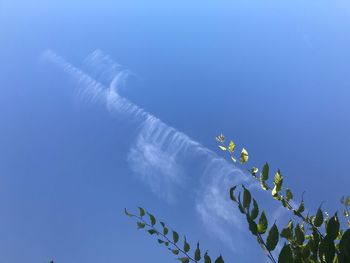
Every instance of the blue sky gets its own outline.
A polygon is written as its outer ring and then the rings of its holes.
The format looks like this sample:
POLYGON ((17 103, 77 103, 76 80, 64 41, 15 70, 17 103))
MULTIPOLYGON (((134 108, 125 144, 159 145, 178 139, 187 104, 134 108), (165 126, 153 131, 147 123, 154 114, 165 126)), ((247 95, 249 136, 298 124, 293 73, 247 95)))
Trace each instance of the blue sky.
MULTIPOLYGON (((250 165, 262 166, 267 160, 273 170, 280 168, 298 200, 304 190, 306 203, 312 213, 324 201, 323 207, 331 213, 338 209, 341 195, 348 194, 349 176, 348 171, 350 140, 350 95, 349 54, 350 6, 346 1, 210 1, 193 2, 183 1, 57 1, 34 1, 26 2, 1 0, 0 5, 0 136, 0 262, 47 262, 52 258, 59 262, 173 262, 173 257, 146 234, 136 230, 133 221, 123 215, 124 207, 132 209, 142 205, 184 235, 194 244, 198 240, 214 255, 221 253, 228 262, 261 262, 264 256, 235 207, 227 205, 225 189, 235 182, 243 182, 254 187, 241 170, 220 158, 225 156, 217 150, 214 137, 222 132, 250 151, 250 165), (110 90, 111 79, 122 71, 129 75, 113 89, 126 106, 142 109, 139 113, 119 106, 110 90), (85 75, 94 80, 101 92, 96 93, 85 75), (148 133, 151 126, 158 135, 148 133)), ((261 206, 274 213, 272 217, 282 224, 288 216, 277 209, 269 196, 256 190, 261 206)))

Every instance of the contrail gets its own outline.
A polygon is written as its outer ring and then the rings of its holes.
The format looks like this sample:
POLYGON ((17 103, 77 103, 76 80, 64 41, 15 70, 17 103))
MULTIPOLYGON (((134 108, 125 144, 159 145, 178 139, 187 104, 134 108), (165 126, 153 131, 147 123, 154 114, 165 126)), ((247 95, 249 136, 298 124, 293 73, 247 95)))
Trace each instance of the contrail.
POLYGON ((108 56, 99 51, 95 51, 85 59, 84 64, 96 78, 92 77, 71 64, 51 50, 44 51, 44 58, 58 66, 80 83, 79 94, 91 101, 105 104, 110 112, 119 116, 124 116, 138 125, 138 131, 135 143, 131 146, 127 159, 132 171, 140 177, 151 189, 158 196, 170 203, 176 202, 176 193, 189 187, 188 182, 191 177, 188 173, 189 168, 193 169, 193 163, 196 164, 196 174, 200 174, 200 178, 195 178, 200 189, 195 190, 194 205, 198 214, 204 225, 226 243, 232 243, 232 233, 227 233, 227 225, 238 229, 241 225, 241 216, 236 214, 228 197, 228 190, 230 186, 241 183, 252 184, 252 180, 231 163, 220 157, 214 152, 208 149, 185 134, 166 124, 159 119, 120 95, 117 90, 130 72, 123 69, 108 56), (102 83, 94 78, 101 79, 108 83, 102 83))

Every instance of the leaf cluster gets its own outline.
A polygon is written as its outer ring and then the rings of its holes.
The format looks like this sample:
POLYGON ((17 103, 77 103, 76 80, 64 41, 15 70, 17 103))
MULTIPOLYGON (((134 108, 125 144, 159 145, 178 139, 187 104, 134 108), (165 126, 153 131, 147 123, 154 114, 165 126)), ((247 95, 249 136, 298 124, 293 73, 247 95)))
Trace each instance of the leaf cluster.
POLYGON ((201 262, 208 263, 224 263, 224 260, 221 255, 213 261, 206 250, 203 256, 202 253, 199 242, 194 246, 191 246, 185 235, 182 239, 181 239, 177 231, 168 228, 165 223, 156 219, 156 217, 141 207, 139 207, 139 211, 138 215, 130 213, 125 209, 124 211, 125 215, 135 218, 137 220, 136 224, 138 229, 143 229, 151 235, 156 236, 157 242, 161 245, 165 246, 172 254, 176 256, 177 260, 183 263, 195 262, 197 263, 201 262))

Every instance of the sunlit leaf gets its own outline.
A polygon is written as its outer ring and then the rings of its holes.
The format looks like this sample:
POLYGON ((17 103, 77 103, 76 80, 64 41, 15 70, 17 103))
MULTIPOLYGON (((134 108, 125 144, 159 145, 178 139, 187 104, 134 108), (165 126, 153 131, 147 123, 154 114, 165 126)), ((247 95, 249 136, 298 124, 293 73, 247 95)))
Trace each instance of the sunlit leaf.
POLYGON ((247 162, 249 158, 247 150, 244 148, 243 148, 241 152, 240 159, 241 164, 243 164, 247 162))
POLYGON ((227 149, 227 148, 223 146, 220 145, 218 146, 221 150, 226 151, 227 149))
POLYGON ((236 145, 235 144, 232 140, 229 142, 228 149, 228 151, 232 153, 233 153, 236 145))
POLYGON ((266 231, 268 226, 268 222, 264 211, 263 211, 260 216, 258 224, 258 229, 257 229, 259 234, 264 234, 266 231))

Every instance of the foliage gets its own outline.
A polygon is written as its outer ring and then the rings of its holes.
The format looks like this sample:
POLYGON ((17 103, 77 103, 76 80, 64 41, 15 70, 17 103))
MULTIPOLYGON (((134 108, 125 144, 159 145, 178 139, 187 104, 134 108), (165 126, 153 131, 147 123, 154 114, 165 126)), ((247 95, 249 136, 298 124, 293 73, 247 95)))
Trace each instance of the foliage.
MULTIPOLYGON (((275 173, 272 179, 272 185, 269 181, 270 171, 269 163, 265 163, 262 168, 258 176, 259 169, 255 166, 248 170, 254 179, 258 181, 263 190, 271 193, 271 197, 283 207, 291 212, 291 218, 286 226, 281 230, 279 230, 275 221, 269 229, 269 223, 265 211, 261 209, 257 201, 252 195, 247 187, 235 185, 229 189, 229 196, 233 203, 237 205, 238 209, 246 219, 249 231, 256 237, 257 242, 261 247, 272 263, 291 263, 350 263, 350 228, 350 222, 349 218, 350 196, 342 197, 341 203, 344 207, 342 213, 344 217, 346 226, 342 229, 342 224, 337 212, 330 218, 327 212, 323 212, 321 204, 314 215, 306 212, 305 204, 302 196, 301 202, 295 206, 293 193, 291 189, 283 187, 284 178, 279 168, 275 173), (284 242, 282 248, 279 252, 277 260, 272 253, 280 242, 284 242), (237 189, 241 189, 237 194, 237 189)), ((149 234, 156 235, 159 244, 163 244, 184 263, 189 262, 198 262, 202 259, 204 263, 212 262, 206 250, 203 259, 201 253, 198 242, 193 256, 189 255, 190 247, 185 236, 183 240, 183 249, 178 245, 179 237, 176 231, 172 231, 172 240, 169 236, 169 231, 163 222, 159 222, 164 230, 160 231, 155 228, 156 220, 154 216, 148 213, 150 223, 146 222, 144 218, 146 213, 143 208, 139 208, 139 215, 135 215, 131 214, 125 210, 126 215, 137 218, 137 225, 139 229, 146 229, 149 234)), ((219 143, 219 148, 223 151, 228 152, 231 160, 235 163, 238 161, 235 155, 236 144, 231 139, 226 145, 224 135, 221 134, 215 138, 219 143)), ((248 151, 243 147, 239 155, 239 162, 243 165, 247 163, 249 159, 248 151)), ((220 263, 224 261, 221 255, 215 260, 215 263, 220 263)))
MULTIPOLYGON (((146 230, 150 235, 155 235, 159 244, 163 245, 183 263, 198 262, 211 263, 212 261, 207 250, 202 257, 202 252, 198 241, 196 245, 194 250, 190 254, 191 246, 185 236, 181 242, 178 232, 174 230, 170 231, 163 221, 159 221, 160 229, 156 228, 158 220, 150 213, 146 211, 140 206, 138 215, 129 213, 126 209, 124 211, 127 216, 136 218, 137 222, 137 228, 146 230), (148 216, 148 220, 144 219, 148 216)), ((223 263, 224 261, 221 255, 215 260, 215 263, 223 263)))

